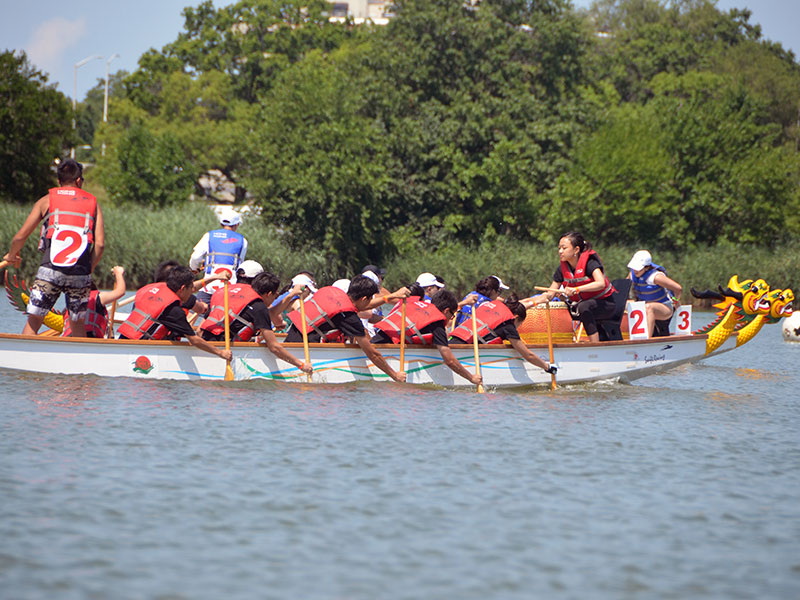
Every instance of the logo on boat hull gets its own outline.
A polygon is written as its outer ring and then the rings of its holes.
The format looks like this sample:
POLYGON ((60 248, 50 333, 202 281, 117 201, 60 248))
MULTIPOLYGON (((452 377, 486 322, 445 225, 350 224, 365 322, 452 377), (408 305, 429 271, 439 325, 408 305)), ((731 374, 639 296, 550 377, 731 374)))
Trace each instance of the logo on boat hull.
POLYGON ((145 374, 148 374, 154 367, 150 360, 145 356, 140 356, 134 361, 133 371, 145 374))

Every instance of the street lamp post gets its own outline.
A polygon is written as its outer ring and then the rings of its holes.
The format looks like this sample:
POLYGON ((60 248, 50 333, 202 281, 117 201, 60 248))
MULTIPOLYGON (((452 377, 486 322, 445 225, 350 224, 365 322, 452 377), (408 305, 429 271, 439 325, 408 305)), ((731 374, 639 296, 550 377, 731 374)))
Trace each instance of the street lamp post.
MULTIPOLYGON (((106 64, 105 84, 104 97, 103 120, 105 124, 107 122, 108 104, 109 81, 109 77, 110 63, 116 58, 120 56, 118 53, 115 53, 107 59, 106 64)), ((106 145, 104 140, 102 146, 102 156, 105 156, 105 151, 106 145)))
MULTIPOLYGON (((72 127, 73 131, 73 138, 76 133, 76 121, 77 99, 77 69, 87 63, 95 59, 102 59, 103 57, 99 55, 92 55, 74 64, 73 111, 72 127)), ((75 147, 73 146, 70 154, 71 158, 75 159, 75 147)))

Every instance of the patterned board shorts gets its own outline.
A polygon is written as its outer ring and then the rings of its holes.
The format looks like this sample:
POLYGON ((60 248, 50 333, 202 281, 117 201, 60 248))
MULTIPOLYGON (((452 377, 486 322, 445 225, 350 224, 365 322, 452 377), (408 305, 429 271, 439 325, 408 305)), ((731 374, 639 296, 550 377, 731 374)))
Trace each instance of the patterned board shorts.
POLYGON ((87 310, 89 297, 91 290, 91 275, 68 275, 46 267, 40 266, 31 288, 30 298, 27 307, 27 314, 44 317, 54 306, 61 293, 65 293, 67 308, 72 318, 81 319, 87 310))

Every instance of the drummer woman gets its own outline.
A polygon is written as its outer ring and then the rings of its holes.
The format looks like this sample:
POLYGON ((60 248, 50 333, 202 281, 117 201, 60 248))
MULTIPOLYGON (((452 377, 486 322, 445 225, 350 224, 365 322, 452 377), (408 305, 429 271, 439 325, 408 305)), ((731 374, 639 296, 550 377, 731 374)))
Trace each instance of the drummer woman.
POLYGON ((550 288, 553 290, 522 300, 523 305, 528 307, 551 300, 557 294, 565 296, 573 319, 580 321, 590 342, 599 342, 599 336, 597 322, 611 318, 615 311, 615 304, 612 297, 615 289, 606 276, 600 258, 580 233, 572 231, 563 235, 559 241, 558 250, 561 265, 555 271, 550 288))

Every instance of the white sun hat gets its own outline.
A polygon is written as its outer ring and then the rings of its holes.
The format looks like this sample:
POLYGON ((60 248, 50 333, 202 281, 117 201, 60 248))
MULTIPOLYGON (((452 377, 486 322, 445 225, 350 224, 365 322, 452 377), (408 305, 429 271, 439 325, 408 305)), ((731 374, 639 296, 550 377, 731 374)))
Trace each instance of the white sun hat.
POLYGON ((423 288, 431 286, 435 286, 440 288, 444 288, 444 284, 437 280, 436 276, 428 272, 424 272, 418 276, 416 282, 423 288))
POLYGON ((509 287, 499 278, 501 277, 495 276, 493 275, 492 277, 497 280, 499 285, 499 289, 509 289, 509 287))
POLYGON ((297 274, 292 280, 292 285, 302 285, 308 287, 312 293, 317 293, 317 288, 315 283, 307 274, 297 274))
POLYGON ((627 266, 631 269, 635 271, 641 270, 648 266, 652 264, 652 258, 650 253, 646 250, 640 250, 635 253, 630 261, 627 266))
POLYGON ((264 271, 263 266, 256 261, 252 260, 245 260, 239 265, 236 272, 243 271, 244 276, 249 278, 253 278, 264 271))

